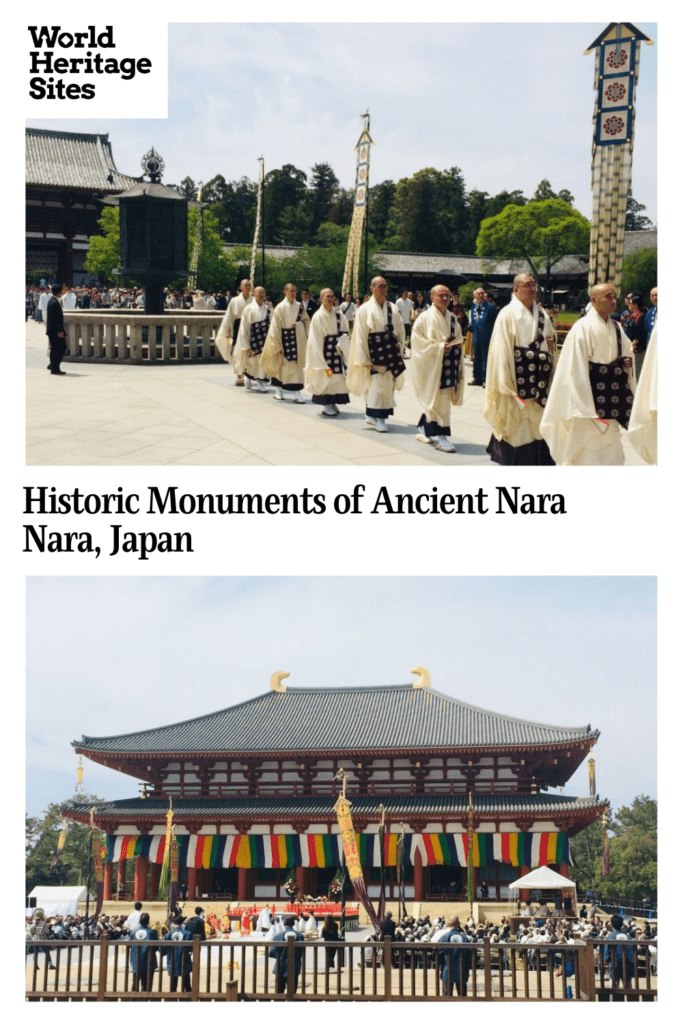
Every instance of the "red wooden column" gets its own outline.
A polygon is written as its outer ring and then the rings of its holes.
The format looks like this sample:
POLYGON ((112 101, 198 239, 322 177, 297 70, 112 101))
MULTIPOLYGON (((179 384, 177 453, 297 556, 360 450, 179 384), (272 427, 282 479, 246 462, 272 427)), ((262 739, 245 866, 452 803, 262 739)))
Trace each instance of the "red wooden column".
POLYGON ((148 898, 153 899, 158 899, 159 886, 161 874, 162 865, 158 863, 151 863, 150 868, 148 898))
POLYGON ((113 862, 105 862, 103 869, 103 901, 109 901, 112 899, 112 888, 113 862))
MULTIPOLYGON (((520 889, 520 902, 524 903, 530 899, 531 895, 531 889, 520 889)), ((520 871, 518 878, 522 878, 522 877, 530 872, 531 868, 527 866, 521 866, 520 871)))
POLYGON ((415 901, 421 901, 425 899, 424 870, 422 862, 422 856, 419 847, 415 847, 414 874, 415 901))
POLYGON ((145 900, 147 897, 147 879, 148 857, 138 855, 135 858, 134 887, 133 900, 145 900))
POLYGON ((120 858, 117 864, 117 899, 118 897, 118 892, 121 887, 125 885, 126 875, 126 862, 124 858, 120 858))
POLYGON ((194 901, 196 897, 197 873, 197 869, 193 867, 187 867, 187 898, 194 901))

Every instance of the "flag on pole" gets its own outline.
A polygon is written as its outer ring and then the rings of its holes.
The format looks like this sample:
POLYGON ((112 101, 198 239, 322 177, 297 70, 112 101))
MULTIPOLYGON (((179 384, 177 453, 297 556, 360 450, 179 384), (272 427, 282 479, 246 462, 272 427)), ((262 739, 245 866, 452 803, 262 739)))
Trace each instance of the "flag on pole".
POLYGON ((367 209, 369 181, 370 148, 374 143, 369 133, 369 112, 363 116, 364 126, 355 148, 357 154, 356 167, 356 179, 354 197, 354 206, 342 287, 342 296, 350 290, 355 298, 358 294, 358 280, 363 230, 367 209))
POLYGON ((255 276, 256 255, 262 220, 262 197, 264 181, 264 157, 258 158, 259 166, 259 173, 257 187, 257 205, 255 229, 253 239, 251 260, 250 273, 250 278, 253 284, 255 276))
POLYGON ((351 815, 350 804, 345 794, 346 781, 344 772, 343 779, 343 789, 334 806, 342 839, 343 850, 348 874, 359 900, 367 912, 373 926, 378 934, 380 929, 380 922, 369 898, 365 884, 351 815))
POLYGON ((631 187, 635 113, 635 96, 640 63, 640 42, 652 45, 652 40, 630 23, 610 23, 585 52, 586 55, 595 50, 595 70, 594 85, 596 95, 593 118, 593 142, 592 175, 593 206, 590 246, 589 285, 609 282, 619 291, 621 280, 628 195, 631 187))

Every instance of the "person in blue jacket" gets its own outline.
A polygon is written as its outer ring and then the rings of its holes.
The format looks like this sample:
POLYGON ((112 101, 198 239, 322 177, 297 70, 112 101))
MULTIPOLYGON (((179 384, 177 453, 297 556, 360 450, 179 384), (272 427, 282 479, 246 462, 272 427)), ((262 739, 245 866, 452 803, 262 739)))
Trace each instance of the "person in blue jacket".
POLYGON ((181 943, 193 941, 193 935, 184 926, 184 917, 178 913, 173 919, 169 933, 165 936, 164 941, 170 943, 169 948, 163 951, 167 961, 167 970, 170 980, 170 991, 177 992, 178 980, 182 977, 182 991, 191 992, 191 983, 192 961, 190 949, 181 943))
POLYGON ((463 945, 467 944, 468 940, 461 927, 458 916, 454 916, 449 921, 450 930, 443 935, 439 942, 449 945, 447 949, 440 952, 442 991, 443 996, 451 997, 454 983, 458 996, 466 996, 471 960, 471 951, 463 949, 463 945))
POLYGON ((472 332, 473 352, 473 378, 470 384, 477 386, 484 386, 486 382, 486 374, 489 346, 495 321, 498 314, 498 309, 493 303, 486 301, 484 288, 477 288, 474 293, 474 302, 470 312, 470 328, 472 332))
MULTIPOLYGON (((283 994, 287 989, 288 936, 293 933, 296 943, 304 943, 303 934, 294 927, 296 920, 295 915, 288 915, 283 919, 284 930, 273 940, 274 944, 270 951, 269 955, 275 959, 272 971, 276 976, 276 991, 283 994)), ((294 993, 297 989, 299 977, 301 970, 303 954, 303 947, 295 949, 295 968, 294 993)))
MULTIPOLYGON (((131 947, 130 964, 133 972, 132 991, 150 991, 153 986, 153 976, 158 966, 156 946, 140 945, 135 944, 131 947)), ((149 928, 149 913, 143 912, 140 917, 139 925, 133 931, 129 937, 132 942, 159 941, 158 931, 149 928)))

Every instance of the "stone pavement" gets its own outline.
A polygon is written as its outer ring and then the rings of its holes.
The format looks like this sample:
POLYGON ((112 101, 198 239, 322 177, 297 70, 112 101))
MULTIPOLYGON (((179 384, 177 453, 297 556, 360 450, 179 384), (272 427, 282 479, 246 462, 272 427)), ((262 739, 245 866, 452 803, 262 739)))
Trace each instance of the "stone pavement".
MULTIPOLYGON (((456 454, 441 453, 415 440, 416 426, 422 411, 412 391, 410 362, 403 390, 397 394, 397 407, 389 422, 389 434, 381 435, 364 423, 364 403, 353 395, 339 417, 327 419, 310 401, 308 392, 306 405, 274 401, 272 388, 267 394, 250 393, 234 385, 234 371, 227 364, 129 365, 82 362, 62 363, 67 375, 54 380, 47 370, 45 325, 26 322, 26 465, 316 465, 360 465, 403 466, 493 465, 485 451, 492 431, 483 418, 484 388, 466 386, 464 406, 453 408, 451 427, 456 454)), ((627 443, 626 464, 644 464, 627 443)), ((471 379, 471 362, 466 360, 466 380, 471 379)))

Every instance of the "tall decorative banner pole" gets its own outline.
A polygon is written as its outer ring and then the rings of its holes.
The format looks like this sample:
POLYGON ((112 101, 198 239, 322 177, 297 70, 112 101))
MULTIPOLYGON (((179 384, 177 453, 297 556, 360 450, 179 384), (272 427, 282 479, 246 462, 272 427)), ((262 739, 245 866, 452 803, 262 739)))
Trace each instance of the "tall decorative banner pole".
POLYGON ((362 117, 364 121, 363 129, 355 148, 357 153, 354 204, 342 289, 342 296, 350 290, 354 297, 358 296, 358 280, 363 231, 363 227, 367 213, 369 176, 370 148, 374 143, 369 133, 370 116, 368 111, 362 117))
POLYGON ((641 40, 650 45, 654 42, 631 23, 610 23, 584 53, 595 51, 595 81, 596 99, 593 118, 593 145, 592 178, 593 207, 590 246, 589 285, 609 282, 620 292, 628 195, 631 187, 635 113, 635 96, 638 77, 641 40))
MULTIPOLYGON (((255 277, 256 255, 257 251, 259 235, 261 231, 262 221, 262 201, 264 182, 264 157, 258 158, 259 166, 259 174, 257 188, 257 205, 255 229, 253 240, 250 273, 250 277, 253 284, 255 277)), ((265 278, 264 255, 263 250, 264 246, 262 243, 262 250, 261 285, 265 287, 265 278)))
POLYGON ((188 282, 188 288, 194 290, 197 286, 199 265, 203 241, 203 208, 201 204, 202 198, 203 182, 199 181, 198 186, 197 201, 199 205, 197 208, 197 220, 192 257, 188 282))
POLYGON ((468 899, 470 906, 470 916, 473 912, 474 893, 473 878, 473 860, 474 828, 472 794, 471 789, 469 793, 468 812, 468 833, 467 874, 467 889, 468 899))
POLYGON ((385 819, 385 809, 383 804, 379 804, 379 808, 381 816, 378 828, 380 863, 380 892, 378 904, 378 919, 384 919, 386 906, 386 884, 385 843, 386 830, 385 819))
POLYGON ((380 930, 380 922, 368 895, 362 870, 350 808, 350 803, 346 796, 346 784, 347 774, 343 769, 339 769, 336 776, 342 779, 342 791, 334 806, 342 839, 343 850, 349 876, 357 896, 367 913, 378 935, 380 930))

